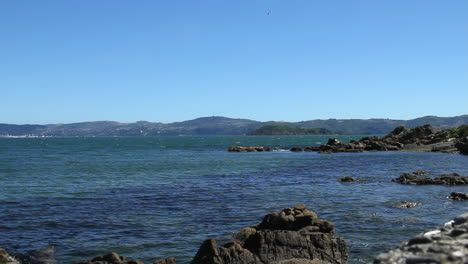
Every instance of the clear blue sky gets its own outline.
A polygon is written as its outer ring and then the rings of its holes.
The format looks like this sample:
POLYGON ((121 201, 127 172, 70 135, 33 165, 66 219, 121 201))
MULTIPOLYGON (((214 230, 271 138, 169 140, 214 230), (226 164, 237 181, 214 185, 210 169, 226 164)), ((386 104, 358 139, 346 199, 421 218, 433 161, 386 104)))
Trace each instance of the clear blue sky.
POLYGON ((214 115, 261 120, 281 120, 292 121, 334 118, 377 118, 410 119, 426 115, 451 116, 468 114, 468 1, 464 0, 304 0, 300 1, 210 0, 185 1, 181 0, 56 0, 1 0, 0 5, 0 123, 65 123, 96 120, 173 122, 214 115))

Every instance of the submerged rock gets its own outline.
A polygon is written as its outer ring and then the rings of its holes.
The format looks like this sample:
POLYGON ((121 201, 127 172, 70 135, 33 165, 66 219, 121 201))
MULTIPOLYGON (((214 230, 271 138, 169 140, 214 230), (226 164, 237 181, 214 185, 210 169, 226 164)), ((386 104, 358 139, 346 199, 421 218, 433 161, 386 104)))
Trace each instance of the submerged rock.
POLYGON ((113 252, 103 256, 99 256, 89 260, 77 261, 73 263, 76 264, 142 264, 144 263, 138 260, 133 260, 123 256, 121 256, 118 254, 113 252))
POLYGON ((259 146, 230 146, 228 149, 229 152, 258 152, 273 151, 273 148, 269 147, 259 146))
POLYGON ((392 205, 392 207, 399 208, 409 208, 422 205, 422 203, 418 202, 405 201, 401 201, 400 203, 392 205))
POLYGON ((403 173, 397 178, 392 179, 393 182, 397 182, 402 184, 425 185, 468 185, 468 176, 462 176, 456 173, 446 174, 442 174, 434 178, 426 177, 413 173, 403 173))
POLYGON ((468 200, 468 193, 456 192, 452 192, 450 196, 447 198, 454 200, 462 201, 463 200, 468 200))
POLYGON ((341 178, 337 181, 344 182, 358 182, 360 181, 350 176, 345 176, 341 178))
POLYGON ((233 241, 218 247, 215 239, 205 240, 191 263, 196 264, 247 264, 251 263, 262 264, 284 264, 289 263, 293 264, 308 263, 324 263, 343 264, 347 262, 348 252, 344 240, 334 236, 334 224, 326 220, 319 219, 314 212, 307 210, 306 205, 297 205, 292 208, 287 208, 281 211, 266 215, 261 223, 251 227, 245 228, 235 235, 233 241))
POLYGON ((402 243, 395 249, 377 256, 374 261, 374 264, 392 264, 396 263, 400 264, 419 263, 436 263, 459 264, 468 263, 468 212, 457 217, 443 226, 431 231, 420 234, 402 243))

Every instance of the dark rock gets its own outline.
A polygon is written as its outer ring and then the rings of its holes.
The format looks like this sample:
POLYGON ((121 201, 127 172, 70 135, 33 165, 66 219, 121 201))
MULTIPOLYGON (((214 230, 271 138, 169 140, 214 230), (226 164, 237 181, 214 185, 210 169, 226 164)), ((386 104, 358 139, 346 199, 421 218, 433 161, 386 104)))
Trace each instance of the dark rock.
POLYGON ((304 146, 304 151, 308 152, 315 151, 320 151, 319 147, 310 146, 306 146, 305 148, 304 146))
POLYGON ((468 155, 468 137, 464 137, 466 138, 460 139, 457 143, 456 141, 455 146, 461 154, 468 155))
POLYGON ((327 145, 332 145, 330 146, 341 144, 341 141, 335 138, 329 138, 328 143, 327 141, 327 145))
POLYGON ((291 208, 287 208, 281 211, 266 215, 261 223, 251 227, 245 228, 234 236, 234 241, 218 247, 215 239, 209 239, 204 242, 193 260, 191 264, 248 264, 252 263, 263 264, 281 264, 346 263, 348 254, 344 240, 334 236, 334 227, 333 223, 318 218, 314 212, 307 210, 305 205, 300 204, 291 208))
POLYGON ((455 173, 451 173, 453 174, 443 174, 438 176, 434 179, 436 183, 436 184, 453 185, 468 185, 468 176, 460 176, 462 175, 455 173))
POLYGON ((468 193, 456 192, 452 192, 450 196, 447 198, 454 200, 462 201, 463 200, 468 200, 468 193))
POLYGON ((269 151, 273 151, 273 148, 269 147, 257 146, 231 146, 228 148, 228 152, 260 152, 269 151))
POLYGON ((76 264, 142 264, 144 263, 138 260, 133 260, 123 256, 121 256, 118 254, 113 252, 103 256, 99 256, 89 260, 77 261, 73 263, 76 264))
POLYGON ((455 142, 449 142, 449 137, 448 133, 430 125, 426 125, 414 128, 397 127, 389 134, 383 137, 377 137, 375 136, 362 138, 358 141, 352 141, 346 145, 334 138, 330 138, 327 143, 318 147, 319 153, 355 152, 372 151, 396 151, 400 150, 427 151, 435 151, 453 153, 454 151, 458 152, 455 147, 455 142), (433 147, 434 143, 439 145, 433 147))
POLYGON ((290 151, 295 152, 300 152, 304 151, 304 149, 300 147, 292 147, 290 150, 290 151))
POLYGON ((341 178, 337 181, 344 182, 358 182, 358 180, 350 176, 345 176, 341 178))
POLYGON ((413 173, 403 173, 397 178, 391 180, 403 184, 426 185, 432 184, 435 185, 468 185, 468 176, 462 176, 456 173, 448 174, 443 174, 438 176, 434 178, 419 176, 413 173))
POLYGON ((374 260, 374 264, 390 264, 399 263, 403 264, 414 263, 435 263, 458 264, 468 263, 468 213, 465 213, 435 230, 423 233, 402 243, 395 249, 377 256, 374 260))

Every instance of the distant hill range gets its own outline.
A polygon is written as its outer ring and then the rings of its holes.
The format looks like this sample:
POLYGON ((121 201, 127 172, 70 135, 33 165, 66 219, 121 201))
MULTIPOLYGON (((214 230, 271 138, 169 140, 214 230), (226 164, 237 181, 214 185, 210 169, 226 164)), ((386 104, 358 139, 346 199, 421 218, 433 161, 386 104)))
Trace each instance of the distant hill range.
POLYGON ((305 128, 322 128, 342 134, 386 134, 390 132, 397 126, 403 125, 410 128, 423 125, 428 124, 444 129, 458 126, 468 124, 468 115, 464 115, 453 117, 445 117, 427 116, 410 120, 372 119, 338 119, 316 120, 297 122, 277 122, 275 121, 263 122, 245 119, 236 119, 217 116, 199 118, 192 120, 165 124, 142 121, 131 123, 122 123, 110 121, 83 122, 79 123, 63 124, 35 125, 24 125, 0 124, 0 136, 41 136, 64 137, 90 137, 95 136, 99 137, 110 136, 152 136, 163 135, 167 136, 188 135, 244 135, 259 128, 269 125, 281 125, 305 128))

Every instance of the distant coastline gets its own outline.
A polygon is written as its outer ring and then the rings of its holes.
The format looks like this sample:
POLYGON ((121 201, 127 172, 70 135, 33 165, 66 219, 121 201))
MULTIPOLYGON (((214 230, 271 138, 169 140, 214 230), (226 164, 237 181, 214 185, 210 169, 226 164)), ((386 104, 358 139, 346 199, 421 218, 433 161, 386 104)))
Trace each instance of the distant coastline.
POLYGON ((121 123, 113 121, 101 121, 61 124, 36 125, 32 124, 23 125, 9 124, 0 124, 0 137, 103 137, 126 136, 136 137, 141 136, 190 136, 229 135, 245 135, 264 126, 280 126, 299 127, 304 129, 319 128, 340 134, 359 135, 370 135, 387 134, 399 125, 411 128, 427 124, 431 124, 436 127, 446 129, 468 124, 468 114, 454 117, 445 117, 427 116, 409 120, 375 119, 330 119, 324 120, 320 119, 297 122, 270 121, 264 122, 246 119, 240 119, 217 116, 199 118, 182 122, 164 123, 141 121, 133 123, 121 123))

